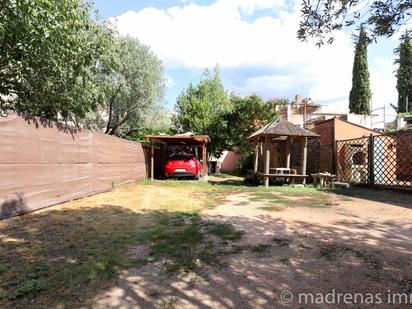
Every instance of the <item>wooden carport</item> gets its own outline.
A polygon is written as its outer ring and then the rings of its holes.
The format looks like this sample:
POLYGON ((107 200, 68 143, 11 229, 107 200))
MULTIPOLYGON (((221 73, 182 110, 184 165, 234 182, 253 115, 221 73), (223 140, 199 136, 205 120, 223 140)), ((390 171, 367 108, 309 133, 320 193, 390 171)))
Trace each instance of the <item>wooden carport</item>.
MULTIPOLYGON (((248 141, 256 143, 255 144, 254 171, 255 175, 262 176, 264 180, 264 184, 267 188, 269 185, 269 179, 272 177, 297 178, 301 178, 303 183, 305 183, 306 176, 307 156, 307 143, 309 138, 318 138, 318 135, 306 129, 300 127, 284 119, 278 119, 270 123, 269 123, 248 137, 248 141), (301 174, 288 174, 290 175, 271 173, 270 159, 271 157, 271 143, 284 143, 285 156, 285 161, 283 166, 278 166, 286 169, 290 169, 291 155, 291 145, 296 142, 300 143, 301 155, 301 174), (259 171, 259 149, 263 149, 263 158, 264 160, 263 171, 259 171)), ((272 169, 276 169, 278 167, 274 165, 272 169)))
POLYGON ((150 174, 151 180, 154 180, 154 154, 155 144, 161 144, 167 147, 172 146, 184 146, 188 147, 193 146, 197 146, 202 148, 202 175, 203 177, 207 176, 207 146, 210 142, 210 139, 208 135, 181 135, 147 135, 146 137, 150 140, 151 144, 150 161, 150 174))

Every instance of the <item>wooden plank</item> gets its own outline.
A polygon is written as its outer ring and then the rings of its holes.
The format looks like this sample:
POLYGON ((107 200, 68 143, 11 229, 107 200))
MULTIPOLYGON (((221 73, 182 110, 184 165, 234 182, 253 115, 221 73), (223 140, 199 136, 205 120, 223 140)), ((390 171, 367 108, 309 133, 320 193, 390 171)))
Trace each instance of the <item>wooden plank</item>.
MULTIPOLYGON (((265 136, 264 145, 264 170, 265 174, 269 174, 270 168, 270 138, 269 136, 265 136)), ((264 186, 267 187, 269 186, 269 179, 270 178, 266 177, 264 179, 264 186)))
POLYGON ((258 142, 255 146, 254 159, 254 167, 253 171, 256 172, 257 172, 258 168, 259 158, 259 144, 258 142))
POLYGON ((309 176, 307 175, 289 174, 277 174, 263 173, 258 171, 258 172, 255 173, 261 176, 274 177, 281 177, 298 178, 304 178, 309 176))

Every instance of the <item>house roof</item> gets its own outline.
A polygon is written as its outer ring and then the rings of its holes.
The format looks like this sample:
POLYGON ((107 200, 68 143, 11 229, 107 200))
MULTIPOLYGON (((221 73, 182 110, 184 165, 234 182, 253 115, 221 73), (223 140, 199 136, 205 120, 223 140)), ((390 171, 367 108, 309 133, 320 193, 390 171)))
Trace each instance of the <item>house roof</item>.
POLYGON ((247 138, 250 141, 262 140, 265 136, 277 137, 281 136, 296 137, 302 137, 315 138, 320 136, 313 132, 306 129, 300 127, 284 119, 279 118, 279 119, 267 124, 247 138))
POLYGON ((207 135, 184 135, 180 134, 182 135, 148 135, 146 136, 151 142, 158 143, 166 145, 200 145, 210 143, 210 137, 207 135))
POLYGON ((346 120, 335 117, 334 117, 326 120, 315 121, 314 123, 315 127, 319 124, 324 123, 331 121, 335 121, 335 120, 343 122, 354 126, 357 127, 361 128, 377 135, 381 133, 366 127, 359 124, 354 123, 346 120))

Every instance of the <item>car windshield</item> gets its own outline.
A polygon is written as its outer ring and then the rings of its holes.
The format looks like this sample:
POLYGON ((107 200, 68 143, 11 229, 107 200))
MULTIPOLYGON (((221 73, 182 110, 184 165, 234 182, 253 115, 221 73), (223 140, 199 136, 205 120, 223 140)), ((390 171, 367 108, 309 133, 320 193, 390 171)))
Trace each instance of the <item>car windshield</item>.
POLYGON ((172 160, 189 160, 193 158, 193 155, 189 154, 173 154, 175 155, 171 155, 169 159, 172 160))

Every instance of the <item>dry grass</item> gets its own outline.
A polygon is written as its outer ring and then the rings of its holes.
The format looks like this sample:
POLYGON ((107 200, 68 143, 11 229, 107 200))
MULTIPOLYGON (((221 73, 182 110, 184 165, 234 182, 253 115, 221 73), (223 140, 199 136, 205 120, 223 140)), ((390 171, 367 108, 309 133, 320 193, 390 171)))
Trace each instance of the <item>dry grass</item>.
MULTIPOLYGON (((210 243, 210 234, 230 242, 243 236, 229 224, 204 223, 199 215, 203 209, 214 207, 226 201, 226 197, 233 193, 248 192, 251 203, 253 199, 266 201, 270 208, 300 206, 313 207, 327 203, 327 194, 312 188, 273 188, 269 189, 240 186, 242 180, 237 177, 212 177, 211 183, 186 181, 142 182, 123 186, 113 191, 89 197, 22 216, 0 221, 1 254, 0 259, 0 306, 47 308, 55 307, 70 308, 86 304, 93 294, 109 285, 122 269, 139 266, 142 261, 146 263, 165 258, 170 270, 179 271, 196 266, 197 261, 206 264, 218 264, 219 251, 216 244, 210 243), (137 260, 128 254, 128 248, 137 245, 147 246, 149 255, 137 260), (185 221, 185 215, 193 219, 185 221), (169 231, 174 231, 171 237, 169 231)), ((246 202, 238 207, 247 207, 246 202)))

